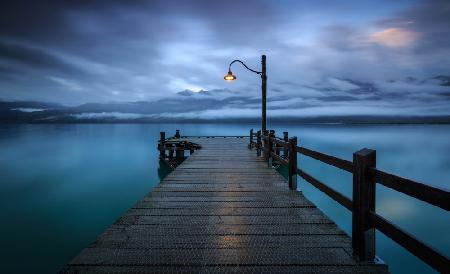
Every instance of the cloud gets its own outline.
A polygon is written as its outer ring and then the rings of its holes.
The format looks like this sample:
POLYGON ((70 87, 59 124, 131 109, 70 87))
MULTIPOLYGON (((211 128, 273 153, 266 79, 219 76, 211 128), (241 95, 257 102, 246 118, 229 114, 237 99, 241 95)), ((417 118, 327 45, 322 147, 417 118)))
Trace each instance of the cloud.
POLYGON ((189 90, 195 92, 200 92, 200 91, 205 89, 205 88, 188 82, 181 78, 175 78, 177 79, 172 79, 168 84, 169 87, 172 91, 177 92, 184 89, 189 90))
POLYGON ((359 88, 359 86, 354 83, 340 79, 336 78, 332 78, 328 79, 328 84, 332 87, 337 89, 338 90, 351 90, 359 88))
POLYGON ((83 89, 78 83, 72 80, 67 79, 59 77, 52 76, 48 76, 49 79, 61 85, 62 86, 75 91, 79 91, 83 89))
POLYGON ((383 46, 394 48, 399 48, 403 47, 410 46, 419 39, 419 34, 415 32, 400 28, 388 28, 383 30, 372 33, 369 37, 369 41, 376 43, 383 46))
POLYGON ((15 111, 28 112, 40 112, 45 110, 46 109, 38 108, 12 108, 11 110, 15 111))
POLYGON ((132 113, 125 108, 139 108, 140 114, 169 113, 190 113, 217 116, 231 112, 246 116, 255 112, 260 104, 260 78, 238 64, 232 68, 239 80, 227 84, 222 80, 231 60, 240 59, 253 68, 260 69, 260 54, 267 53, 268 69, 268 94, 269 108, 277 111, 287 107, 292 113, 305 114, 294 109, 329 113, 328 107, 359 113, 378 106, 380 112, 391 111, 390 105, 410 111, 443 113, 441 102, 448 102, 448 87, 438 79, 430 80, 439 75, 449 75, 450 59, 449 18, 450 4, 446 1, 394 2, 388 1, 365 2, 343 1, 338 4, 327 1, 304 2, 300 1, 236 1, 230 6, 228 2, 200 0, 186 1, 134 1, 128 4, 121 1, 47 1, 43 2, 18 0, 4 5, 0 12, 0 100, 27 100, 56 102, 71 106, 94 103, 100 108, 94 111, 83 109, 85 113, 115 112, 132 113), (120 111, 113 110, 110 103, 117 103, 120 111), (127 104, 138 101, 146 104, 127 104), (412 76, 418 81, 407 81, 412 76))

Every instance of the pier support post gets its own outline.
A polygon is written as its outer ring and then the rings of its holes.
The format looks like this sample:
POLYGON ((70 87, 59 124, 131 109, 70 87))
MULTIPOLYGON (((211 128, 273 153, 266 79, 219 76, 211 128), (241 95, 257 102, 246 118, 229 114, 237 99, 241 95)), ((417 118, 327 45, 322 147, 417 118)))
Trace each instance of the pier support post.
POLYGON ((267 162, 268 160, 268 166, 271 168, 273 164, 273 158, 271 154, 274 148, 274 144, 272 140, 272 137, 273 139, 275 135, 275 131, 274 130, 270 130, 270 132, 268 136, 268 157, 267 162))
POLYGON ((264 129, 263 134, 265 138, 263 140, 263 155, 265 160, 268 161, 269 156, 268 155, 268 145, 269 131, 264 129))
MULTIPOLYGON (((274 150, 275 154, 279 156, 280 154, 280 149, 279 149, 281 146, 275 143, 274 144, 274 150)), ((272 132, 274 132, 273 136, 275 139, 275 131, 272 132)))
MULTIPOLYGON (((288 132, 283 132, 283 139, 285 142, 289 142, 288 132)), ((285 147, 283 151, 283 155, 285 156, 286 159, 288 156, 288 148, 285 147)))
POLYGON ((359 151, 358 151, 353 154, 353 162, 355 169, 353 175, 353 200, 352 223, 352 245, 354 254, 360 261, 373 261, 375 257, 375 228, 371 226, 368 218, 369 214, 369 211, 375 211, 375 180, 369 175, 368 168, 371 167, 376 167, 376 152, 377 151, 365 148, 359 151))
POLYGON ((180 143, 177 143, 175 148, 176 150, 176 160, 179 161, 183 160, 184 158, 184 145, 180 143))
POLYGON ((248 148, 251 149, 252 149, 253 145, 253 129, 250 129, 249 139, 249 143, 248 148))
POLYGON ((164 160, 165 158, 165 132, 160 132, 159 148, 160 152, 160 156, 159 156, 161 160, 164 160))
POLYGON ((171 143, 169 153, 169 159, 173 159, 174 157, 174 147, 171 143))
POLYGON ((256 145, 257 151, 257 156, 260 157, 261 155, 261 149, 262 145, 261 138, 261 130, 257 131, 257 141, 256 145))
POLYGON ((292 191, 297 189, 297 153, 295 147, 296 149, 297 143, 297 138, 296 136, 289 138, 289 154, 288 152, 289 158, 288 179, 289 187, 292 191))
POLYGON ((269 150, 268 154, 267 165, 270 167, 272 167, 273 163, 272 151, 274 150, 274 143, 271 139, 275 137, 275 130, 271 129, 269 132, 269 137, 267 143, 267 147, 269 150))

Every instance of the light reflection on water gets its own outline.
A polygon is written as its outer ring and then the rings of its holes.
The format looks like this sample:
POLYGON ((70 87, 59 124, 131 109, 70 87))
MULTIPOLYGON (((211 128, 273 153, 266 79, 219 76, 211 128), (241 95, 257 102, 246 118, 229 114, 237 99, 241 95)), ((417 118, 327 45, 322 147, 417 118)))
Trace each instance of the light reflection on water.
MULTIPOLYGON (((56 272, 68 261, 146 193, 159 181, 158 174, 163 174, 164 170, 158 170, 158 154, 156 147, 160 131, 166 131, 168 137, 179 127, 184 135, 247 135, 250 128, 258 125, 206 124, 164 124, 103 124, 98 125, 22 125, 0 126, 0 226, 2 230, 0 238, 3 246, 0 256, 5 273, 18 272, 56 272), (25 257, 28 263, 22 264, 25 257)), ((273 127, 277 132, 288 131, 291 136, 296 134, 300 145, 349 160, 354 152, 364 147, 377 149, 377 165, 380 169, 405 177, 450 189, 450 125, 401 125, 360 125, 356 126, 334 125, 278 125, 273 127)), ((381 186, 377 186, 377 212, 414 235, 450 255, 450 220, 447 212, 381 186)), ((388 263, 393 273, 432 273, 431 269, 381 234, 377 232, 377 254, 388 263)), ((306 157, 300 156, 299 163, 303 169, 334 188, 351 197, 351 174, 306 157)), ((348 211, 308 184, 300 180, 299 189, 349 234, 351 227, 351 217, 348 211)))

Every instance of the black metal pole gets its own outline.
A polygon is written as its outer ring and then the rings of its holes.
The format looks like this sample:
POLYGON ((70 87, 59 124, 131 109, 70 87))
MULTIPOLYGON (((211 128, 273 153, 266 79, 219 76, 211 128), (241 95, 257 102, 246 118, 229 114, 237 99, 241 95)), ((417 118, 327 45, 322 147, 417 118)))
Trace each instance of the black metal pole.
POLYGON ((266 65, 266 55, 262 55, 261 64, 262 62, 262 71, 261 75, 262 83, 262 132, 265 132, 267 123, 266 122, 266 102, 267 84, 266 65))
POLYGON ((231 62, 229 66, 229 70, 228 75, 223 78, 226 80, 235 80, 236 78, 233 74, 232 76, 231 67, 233 63, 238 62, 242 64, 245 68, 257 74, 261 75, 262 83, 262 127, 261 129, 263 133, 267 130, 266 125, 267 125, 266 118, 266 102, 267 84, 266 63, 266 55, 262 55, 261 60, 262 69, 261 71, 257 71, 250 68, 243 62, 242 61, 237 59, 231 62), (228 79, 226 78, 229 74, 232 78, 233 79, 228 79))

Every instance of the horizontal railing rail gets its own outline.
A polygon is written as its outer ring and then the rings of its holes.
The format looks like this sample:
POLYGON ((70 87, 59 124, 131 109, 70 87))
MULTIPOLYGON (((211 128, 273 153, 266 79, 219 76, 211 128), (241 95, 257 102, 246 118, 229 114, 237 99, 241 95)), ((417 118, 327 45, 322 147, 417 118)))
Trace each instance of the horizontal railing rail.
POLYGON ((303 147, 296 147, 296 151, 306 156, 308 156, 317 160, 333 166, 346 171, 353 173, 354 169, 354 167, 353 163, 347 160, 342 159, 319 152, 303 147))
POLYGON ((448 211, 450 210, 450 192, 447 190, 417 182, 404 178, 379 170, 375 168, 370 168, 369 172, 371 176, 375 177, 376 182, 383 185, 387 187, 408 195, 415 198, 431 204, 441 208, 448 211))
POLYGON ((450 270, 450 262, 448 257, 429 246, 382 217, 375 212, 375 184, 379 184, 440 208, 449 211, 450 207, 450 190, 436 187, 421 183, 382 171, 376 168, 376 151, 368 149, 363 149, 353 154, 353 161, 346 160, 297 145, 297 137, 288 138, 288 132, 283 132, 283 139, 275 137, 275 131, 256 132, 256 143, 253 139, 254 133, 251 129, 250 136, 252 144, 248 148, 257 148, 257 156, 263 156, 271 166, 273 161, 288 167, 288 180, 290 189, 297 189, 297 175, 352 212, 352 244, 354 255, 361 260, 375 260, 375 228, 438 271, 443 272, 450 270), (297 154, 301 154, 353 174, 353 192, 352 199, 348 197, 322 182, 298 167, 297 154))
POLYGON ((278 162, 284 165, 288 165, 289 163, 290 162, 286 159, 280 156, 275 153, 271 152, 271 157, 272 157, 278 162))
POLYGON ((234 135, 219 135, 215 136, 201 135, 182 135, 184 136, 176 137, 171 137, 166 139, 166 140, 177 139, 196 138, 247 138, 250 136, 234 135))
POLYGON ((272 142, 274 142, 276 144, 285 148, 289 147, 289 143, 284 141, 280 139, 275 138, 271 138, 272 142))
POLYGON ((303 178, 305 180, 326 194, 331 198, 349 210, 352 211, 352 200, 341 193, 328 186, 319 180, 315 178, 301 169, 297 169, 297 174, 303 178))
POLYGON ((449 259, 444 255, 440 253, 431 247, 430 247, 410 234, 404 231, 398 227, 374 212, 370 212, 368 217, 372 225, 377 229, 416 256, 426 263, 431 266, 438 271, 442 273, 446 273, 449 269, 449 259))

